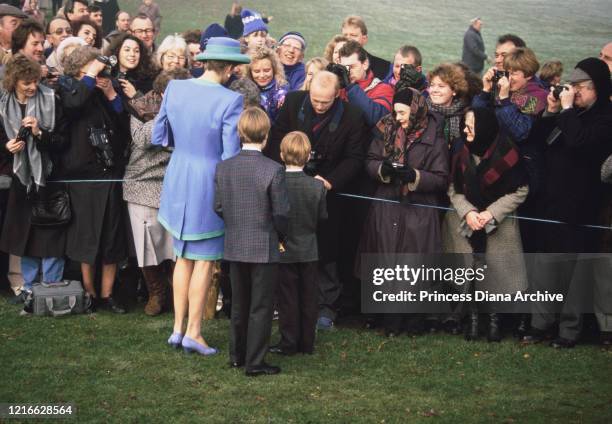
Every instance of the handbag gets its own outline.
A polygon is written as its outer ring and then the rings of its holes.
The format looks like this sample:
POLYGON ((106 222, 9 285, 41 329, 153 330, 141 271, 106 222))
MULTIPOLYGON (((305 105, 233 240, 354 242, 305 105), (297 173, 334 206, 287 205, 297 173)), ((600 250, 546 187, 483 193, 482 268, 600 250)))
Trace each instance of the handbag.
POLYGON ((71 219, 71 214, 70 201, 68 193, 65 189, 61 189, 48 192, 41 190, 31 195, 32 207, 30 222, 32 226, 47 227, 61 226, 68 224, 71 219))

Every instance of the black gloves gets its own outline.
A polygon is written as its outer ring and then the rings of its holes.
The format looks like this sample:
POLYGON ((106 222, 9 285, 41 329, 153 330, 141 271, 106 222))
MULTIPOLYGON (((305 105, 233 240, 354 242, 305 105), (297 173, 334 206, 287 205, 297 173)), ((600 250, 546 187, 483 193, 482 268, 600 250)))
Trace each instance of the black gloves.
POLYGON ((402 183, 404 184, 409 183, 413 183, 416 179, 416 173, 415 169, 407 165, 399 166, 395 166, 388 160, 384 160, 381 165, 380 172, 381 176, 385 179, 390 177, 394 177, 402 183))
POLYGON ((327 65, 327 71, 334 73, 339 79, 340 89, 344 89, 350 84, 349 73, 347 67, 339 64, 331 63, 327 65))
POLYGON ((386 179, 393 176, 394 174, 394 170, 393 166, 391 162, 387 160, 384 160, 381 165, 380 172, 381 176, 385 179, 386 179))
POLYGON ((396 91, 407 88, 413 88, 419 91, 424 90, 427 86, 427 82, 425 76, 421 73, 412 65, 405 64, 401 66, 400 72, 400 76, 399 80, 396 85, 396 91))
POLYGON ((398 179, 403 183, 405 184, 409 183, 413 183, 416 179, 416 173, 415 169, 407 165, 404 165, 404 167, 395 169, 395 174, 398 179))

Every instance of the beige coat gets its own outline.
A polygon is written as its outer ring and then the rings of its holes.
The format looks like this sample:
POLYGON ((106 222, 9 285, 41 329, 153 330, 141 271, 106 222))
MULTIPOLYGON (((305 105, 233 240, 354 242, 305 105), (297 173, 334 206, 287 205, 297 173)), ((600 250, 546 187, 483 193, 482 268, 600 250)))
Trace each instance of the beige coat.
MULTIPOLYGON (((476 290, 487 290, 493 293, 512 293, 527 289, 527 277, 518 220, 509 218, 526 199, 529 191, 528 186, 522 186, 515 192, 501 197, 487 208, 497 223, 497 230, 488 236, 487 242, 486 259, 487 269, 485 274, 486 278, 483 282, 476 285, 476 290)), ((461 225, 467 212, 478 210, 466 198, 463 194, 456 193, 451 183, 448 192, 452 207, 456 210, 447 212, 443 222, 442 235, 443 249, 445 253, 457 253, 472 254, 472 249, 467 238, 461 234, 461 225)), ((460 260, 466 262, 472 258, 466 256, 460 260)), ((472 262, 462 264, 468 267, 472 262)))

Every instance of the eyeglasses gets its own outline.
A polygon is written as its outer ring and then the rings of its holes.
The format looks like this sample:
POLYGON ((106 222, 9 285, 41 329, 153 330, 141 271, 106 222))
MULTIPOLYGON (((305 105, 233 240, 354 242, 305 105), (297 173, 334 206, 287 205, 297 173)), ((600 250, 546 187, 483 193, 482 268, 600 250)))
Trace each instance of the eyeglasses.
POLYGON ((591 81, 585 81, 583 82, 570 84, 575 91, 580 91, 584 89, 592 90, 594 87, 591 81))
POLYGON ((301 52, 303 49, 300 47, 293 46, 288 44, 281 44, 280 46, 286 49, 294 51, 301 52))
POLYGON ((170 61, 174 61, 183 62, 186 60, 186 56, 183 55, 179 56, 178 56, 174 54, 168 54, 163 56, 166 59, 170 61))
POLYGON ((73 32, 71 28, 69 27, 65 28, 58 28, 52 33, 58 36, 62 35, 64 33, 68 34, 66 35, 71 35, 73 32))
POLYGON ((139 29, 135 30, 131 30, 134 35, 150 35, 154 33, 156 31, 153 29, 139 29))

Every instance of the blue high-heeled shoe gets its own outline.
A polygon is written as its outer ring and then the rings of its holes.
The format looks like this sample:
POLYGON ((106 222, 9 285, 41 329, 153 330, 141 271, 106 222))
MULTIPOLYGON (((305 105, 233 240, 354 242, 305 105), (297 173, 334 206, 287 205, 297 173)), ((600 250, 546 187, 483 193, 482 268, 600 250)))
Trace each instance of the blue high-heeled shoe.
POLYGON ((170 346, 176 349, 177 349, 181 348, 184 335, 180 333, 174 332, 173 332, 171 336, 169 338, 167 342, 170 346))
POLYGON ((197 353, 204 356, 209 356, 214 355, 218 353, 217 349, 213 347, 209 347, 205 346, 186 336, 182 340, 182 346, 185 353, 189 354, 193 353, 197 353))

